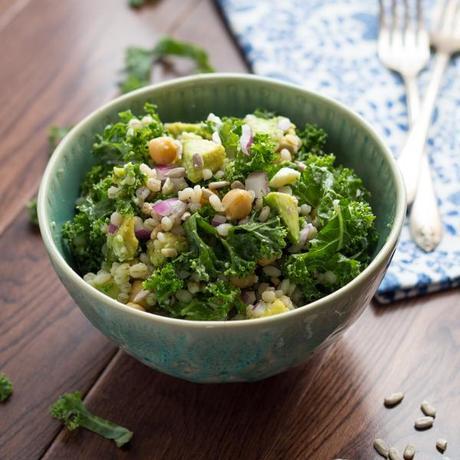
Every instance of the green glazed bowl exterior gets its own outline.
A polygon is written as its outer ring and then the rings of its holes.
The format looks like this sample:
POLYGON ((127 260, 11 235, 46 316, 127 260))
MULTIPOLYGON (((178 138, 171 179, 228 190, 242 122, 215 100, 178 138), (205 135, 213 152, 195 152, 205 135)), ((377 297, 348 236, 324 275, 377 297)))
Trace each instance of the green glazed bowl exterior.
POLYGON ((396 165, 389 151, 370 126, 357 115, 337 102, 293 85, 255 76, 239 74, 209 74, 175 80, 145 88, 113 100, 80 122, 64 139, 51 158, 41 184, 38 201, 38 211, 41 233, 53 266, 71 295, 91 323, 124 350, 152 368, 183 379, 198 382, 254 381, 276 374, 306 361, 315 349, 330 343, 359 316, 375 293, 395 249, 405 213, 404 187, 396 165), (95 134, 101 132, 108 123, 115 121, 119 112, 128 109, 141 113, 145 101, 156 103, 162 120, 198 121, 210 114, 242 116, 260 107, 287 116, 300 127, 306 122, 317 123, 328 132, 328 150, 336 154, 339 162, 356 170, 372 194, 371 204, 377 217, 376 223, 380 238, 373 261, 359 276, 343 288, 324 298, 284 314, 253 320, 200 322, 174 319, 135 310, 106 296, 87 284, 71 267, 71 259, 61 241, 61 229, 64 222, 72 217, 80 183, 85 173, 94 161, 90 153, 95 134))

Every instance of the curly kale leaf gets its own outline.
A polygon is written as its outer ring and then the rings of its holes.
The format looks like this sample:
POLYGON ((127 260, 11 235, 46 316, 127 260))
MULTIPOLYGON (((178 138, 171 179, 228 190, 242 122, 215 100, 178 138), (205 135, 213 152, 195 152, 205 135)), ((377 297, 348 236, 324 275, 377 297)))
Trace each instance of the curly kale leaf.
POLYGON ((334 166, 335 158, 334 154, 320 155, 309 154, 304 161, 305 165, 305 169, 302 173, 300 178, 293 186, 294 193, 299 197, 300 201, 310 204, 314 207, 318 207, 324 199, 328 200, 328 195, 332 195, 339 198, 346 198, 352 200, 366 201, 369 197, 369 194, 362 181, 351 169, 340 166, 338 167, 334 166))
POLYGON ((314 124, 306 124, 303 130, 298 133, 298 134, 302 141, 301 149, 298 153, 298 160, 304 161, 308 154, 320 155, 324 154, 324 149, 327 139, 327 133, 321 128, 314 124))
POLYGON ((162 307, 167 309, 171 303, 171 297, 184 286, 184 281, 178 277, 175 267, 173 263, 167 263, 162 267, 154 271, 154 272, 143 284, 144 289, 148 290, 155 293, 158 304, 162 307))
POLYGON ((365 253, 369 248, 369 234, 373 228, 373 224, 375 217, 369 204, 363 202, 351 201, 344 199, 340 201, 336 200, 333 203, 334 214, 311 242, 310 252, 315 253, 321 257, 328 257, 339 251, 353 258, 358 258, 365 253))
POLYGON ((278 216, 263 223, 259 222, 252 222, 232 227, 229 232, 227 239, 228 244, 232 246, 237 253, 249 260, 272 259, 279 258, 286 243, 287 232, 281 222, 278 216))
POLYGON ((174 315, 191 320, 228 320, 232 312, 243 312, 245 308, 245 304, 240 300, 240 290, 221 280, 207 284, 203 292, 198 292, 190 302, 177 304, 174 308, 174 315))
POLYGON ((363 267, 360 261, 345 257, 341 253, 336 253, 329 257, 323 257, 323 254, 311 252, 306 253, 290 255, 287 260, 284 269, 285 276, 291 281, 297 284, 298 288, 303 292, 304 301, 309 302, 316 300, 338 289, 346 284, 356 277, 361 271, 363 267))
POLYGON ((78 212, 72 220, 67 222, 63 225, 62 232, 63 239, 68 246, 72 255, 75 268, 80 274, 84 274, 88 272, 97 272, 100 268, 104 257, 102 249, 106 241, 106 233, 105 231, 106 219, 102 218, 94 219, 89 212, 78 212))
POLYGON ((243 152, 239 151, 236 154, 233 161, 228 163, 226 170, 227 176, 230 180, 244 180, 251 172, 262 171, 270 171, 273 163, 276 157, 276 145, 275 143, 268 134, 256 134, 250 147, 249 155, 245 155, 243 152))
POLYGON ((364 202, 334 199, 331 203, 333 214, 310 243, 308 252, 300 254, 290 255, 285 262, 284 269, 285 275, 302 289, 306 301, 312 301, 338 289, 356 277, 368 262, 375 240, 375 232, 373 224, 375 217, 369 204, 364 202))
POLYGON ((135 117, 130 110, 123 112, 119 114, 120 121, 116 123, 107 125, 102 134, 96 136, 96 141, 93 146, 93 152, 99 163, 111 167, 131 161, 138 162, 148 162, 150 158, 148 151, 148 141, 164 134, 165 130, 157 112, 156 106, 148 102, 144 106, 144 111, 149 118, 144 118, 141 126, 129 127, 129 121, 135 117))
POLYGON ((13 392, 13 386, 10 380, 5 374, 1 373, 0 374, 0 402, 4 402, 9 399, 11 395, 13 392))
POLYGON ((133 433, 127 429, 112 422, 99 417, 92 414, 84 405, 81 396, 81 392, 76 392, 63 394, 50 408, 50 414, 55 418, 62 422, 70 431, 80 428, 84 428, 116 443, 117 447, 121 447, 131 440, 133 433))

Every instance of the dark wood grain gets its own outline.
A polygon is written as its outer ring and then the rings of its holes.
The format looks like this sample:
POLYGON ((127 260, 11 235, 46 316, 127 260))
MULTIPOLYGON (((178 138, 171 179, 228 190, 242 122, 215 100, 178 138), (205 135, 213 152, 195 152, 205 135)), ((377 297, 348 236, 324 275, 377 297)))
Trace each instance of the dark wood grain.
POLYGON ((38 457, 57 434, 59 427, 51 422, 48 413, 48 406, 63 392, 76 389, 86 392, 115 353, 115 348, 89 324, 69 297, 57 277, 52 271, 39 234, 30 228, 25 215, 21 215, 8 229, 0 239, 1 262, 0 267, 0 370, 8 375, 14 383, 14 395, 8 402, 0 407, 0 459, 29 459, 38 457))
POLYGON ((158 36, 174 30, 186 13, 196 5, 198 0, 176 0, 158 1, 138 12, 129 9, 125 0, 81 0, 77 1, 35 0, 26 5, 0 33, 0 88, 0 148, 0 166, 9 172, 0 182, 0 234, 23 207, 24 202, 34 194, 47 161, 47 126, 53 123, 68 125, 74 123, 111 98, 116 95, 124 51, 128 45, 153 46, 158 36))
POLYGON ((154 372, 123 353, 119 353, 110 369, 92 390, 87 399, 88 406, 97 413, 123 423, 136 433, 130 449, 123 452, 101 438, 84 431, 70 435, 62 433, 47 454, 46 459, 75 458, 122 459, 127 458, 178 459, 306 459, 331 460, 338 457, 359 460, 377 458, 371 445, 374 437, 379 436, 401 449, 409 441, 418 447, 417 460, 436 460, 435 440, 442 436, 449 440, 449 458, 456 459, 460 450, 460 430, 458 414, 460 407, 460 320, 457 309, 459 298, 458 292, 449 292, 428 298, 388 307, 370 307, 339 342, 315 357, 306 365, 261 382, 248 384, 204 385, 188 383, 154 372), (421 415, 419 407, 423 398, 432 401, 438 411, 434 429, 424 432, 415 432, 412 422, 421 415), (390 410, 383 407, 383 397, 394 391, 404 391, 406 395, 402 405, 390 410))
MULTIPOLYGON (((313 357, 306 365, 255 384, 200 385, 183 382, 151 370, 113 347, 84 319, 53 273, 38 235, 30 230, 22 210, 26 198, 34 193, 47 158, 46 127, 50 122, 71 124, 116 94, 117 73, 126 44, 150 46, 160 34, 169 33, 205 46, 219 71, 245 71, 245 64, 210 0, 161 0, 139 11, 128 10, 125 0, 81 0, 77 2, 57 0, 0 0, 0 83, 3 90, 0 94, 0 164, 3 175, 0 187, 0 368, 14 379, 16 391, 13 398, 0 408, 0 459, 35 459, 43 455, 47 459, 292 459, 327 460, 337 458, 364 460, 377 458, 371 446, 376 435, 401 448, 409 441, 418 446, 417 460, 442 458, 435 450, 436 437, 443 436, 450 442, 446 455, 453 460, 460 457, 460 323, 458 290, 384 307, 371 306, 339 342, 313 357), (117 449, 114 444, 86 431, 68 433, 46 414, 48 406, 60 393, 80 388, 90 409, 135 431, 132 445, 126 450, 117 449), (439 409, 434 429, 420 434, 412 429, 422 399, 428 399, 439 409), (406 391, 405 401, 391 411, 381 406, 384 395, 397 390, 406 391), (25 4, 2 27, 2 19, 16 2, 25 4)), ((174 61, 174 65, 156 69, 156 79, 189 73, 188 63, 174 61)))

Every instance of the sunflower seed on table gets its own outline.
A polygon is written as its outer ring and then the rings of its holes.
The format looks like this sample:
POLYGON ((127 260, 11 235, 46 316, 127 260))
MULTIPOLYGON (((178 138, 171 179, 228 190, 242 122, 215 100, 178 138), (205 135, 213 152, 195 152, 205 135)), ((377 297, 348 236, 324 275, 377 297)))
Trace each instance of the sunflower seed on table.
POLYGON ((412 445, 407 445, 404 450, 403 455, 404 460, 411 460, 414 458, 415 454, 415 447, 412 445))
POLYGON ((392 447, 389 449, 388 456, 389 460, 403 460, 400 453, 399 452, 396 448, 392 447))
POLYGON ((429 416, 424 416, 426 417, 421 417, 415 420, 414 424, 415 428, 419 430, 423 430, 431 428, 433 426, 434 418, 429 416))
POLYGON ((388 457, 389 449, 384 440, 379 438, 376 438, 373 443, 373 446, 377 453, 383 457, 386 458, 388 457))
POLYGON ((423 401, 421 405, 421 409, 423 413, 427 416, 428 416, 435 418, 436 416, 436 410, 429 402, 425 401, 423 401))
POLYGON ((397 393, 393 393, 388 396, 384 398, 384 405, 387 407, 393 407, 397 405, 402 401, 404 397, 404 393, 400 392, 395 392, 397 393))
POLYGON ((447 440, 441 438, 436 441, 436 448, 437 448, 439 452, 444 453, 447 448, 447 440))

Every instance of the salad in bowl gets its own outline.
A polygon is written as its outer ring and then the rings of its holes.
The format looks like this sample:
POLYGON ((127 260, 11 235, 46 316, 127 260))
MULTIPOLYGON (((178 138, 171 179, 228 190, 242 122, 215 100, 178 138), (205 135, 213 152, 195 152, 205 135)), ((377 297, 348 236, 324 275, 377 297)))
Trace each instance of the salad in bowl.
POLYGON ((356 277, 369 264, 377 239, 373 211, 369 203, 369 192, 352 169, 336 164, 335 156, 327 151, 327 132, 315 125, 295 126, 286 115, 259 110, 242 117, 208 115, 206 119, 198 123, 162 122, 153 104, 146 102, 143 113, 121 112, 118 122, 110 124, 97 136, 92 151, 95 162, 84 178, 74 217, 63 225, 62 238, 72 257, 73 266, 89 285, 132 308, 170 317, 193 320, 232 320, 261 318, 289 311, 332 293, 356 277))

